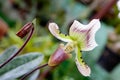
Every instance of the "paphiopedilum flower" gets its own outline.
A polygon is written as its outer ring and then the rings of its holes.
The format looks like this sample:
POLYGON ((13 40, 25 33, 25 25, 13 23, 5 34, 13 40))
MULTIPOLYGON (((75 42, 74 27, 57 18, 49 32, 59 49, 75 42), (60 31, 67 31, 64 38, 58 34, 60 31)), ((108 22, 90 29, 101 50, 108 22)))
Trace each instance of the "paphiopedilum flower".
POLYGON ((80 73, 85 76, 90 76, 91 70, 87 64, 86 65, 82 58, 82 54, 81 51, 89 51, 94 49, 97 45, 96 41, 95 40, 95 34, 98 30, 100 27, 100 21, 97 19, 93 19, 88 25, 84 25, 79 22, 76 20, 75 19, 69 30, 69 34, 68 35, 62 34, 59 30, 59 28, 57 24, 55 23, 50 23, 49 25, 49 29, 52 34, 53 35, 57 38, 61 40, 62 41, 66 42, 68 43, 64 46, 64 50, 66 54, 67 52, 68 54, 74 50, 75 50, 76 55, 75 60, 77 67, 80 73))

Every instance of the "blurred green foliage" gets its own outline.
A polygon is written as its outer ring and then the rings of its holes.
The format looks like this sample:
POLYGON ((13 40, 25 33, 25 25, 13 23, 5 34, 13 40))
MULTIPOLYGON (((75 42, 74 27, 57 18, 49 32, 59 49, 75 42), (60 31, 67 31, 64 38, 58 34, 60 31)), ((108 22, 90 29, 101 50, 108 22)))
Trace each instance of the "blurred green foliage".
MULTIPOLYGON (((92 14, 92 10, 89 9, 89 6, 84 5, 80 3, 75 0, 1 0, 0 3, 0 18, 7 22, 9 26, 9 30, 7 35, 6 36, 6 37, 1 40, 0 41, 0 52, 3 52, 5 49, 6 48, 12 45, 16 45, 18 48, 23 44, 25 39, 21 39, 14 34, 26 23, 26 22, 31 21, 35 18, 37 18, 37 24, 35 27, 35 31, 33 36, 27 45, 24 49, 21 54, 24 54, 28 52, 42 52, 45 56, 43 63, 45 63, 47 62, 50 55, 56 50, 58 46, 61 42, 53 37, 49 32, 47 27, 49 22, 53 21, 57 23, 61 28, 63 33, 68 33, 68 30, 70 25, 74 19, 76 19, 83 23, 87 24, 89 18, 92 14), (13 15, 14 13, 14 17, 13 15)), ((102 26, 99 32, 97 33, 96 38, 97 43, 98 41, 99 46, 92 51, 88 52, 83 52, 83 57, 86 62, 92 69, 92 73, 90 77, 85 77, 81 75, 78 71, 74 62, 74 59, 70 59, 64 62, 57 67, 53 70, 51 71, 51 75, 47 78, 44 80, 118 80, 120 79, 119 74, 118 76, 120 70, 119 65, 113 72, 109 73, 108 73, 97 64, 97 61, 102 52, 107 41, 107 36, 109 32, 114 30, 114 27, 118 26, 117 28, 119 28, 119 24, 120 19, 116 18, 118 12, 115 6, 115 13, 113 17, 112 16, 108 17, 105 17, 101 26, 102 26)))

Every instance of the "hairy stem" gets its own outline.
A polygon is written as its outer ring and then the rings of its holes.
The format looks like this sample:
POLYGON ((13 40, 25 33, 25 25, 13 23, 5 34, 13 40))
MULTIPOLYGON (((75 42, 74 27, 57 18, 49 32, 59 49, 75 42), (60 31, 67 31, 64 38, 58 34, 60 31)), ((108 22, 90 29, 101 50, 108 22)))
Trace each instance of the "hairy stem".
POLYGON ((0 68, 2 68, 3 67, 13 59, 15 58, 13 57, 15 57, 21 52, 28 42, 32 36, 32 35, 34 31, 34 27, 33 27, 30 32, 27 39, 26 40, 19 50, 13 55, 4 62, 5 63, 0 64, 0 68))
POLYGON ((24 80, 30 75, 37 70, 47 66, 49 65, 47 63, 34 69, 30 72, 23 76, 20 80, 24 80))

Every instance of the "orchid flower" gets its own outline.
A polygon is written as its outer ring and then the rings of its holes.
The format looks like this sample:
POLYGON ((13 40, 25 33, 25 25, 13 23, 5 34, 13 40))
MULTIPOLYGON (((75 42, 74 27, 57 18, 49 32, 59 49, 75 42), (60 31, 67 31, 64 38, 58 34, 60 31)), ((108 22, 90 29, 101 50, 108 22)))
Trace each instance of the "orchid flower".
POLYGON ((66 42, 68 43, 64 46, 64 50, 68 53, 72 52, 74 49, 76 54, 75 59, 75 61, 78 69, 80 73, 84 76, 90 76, 91 70, 87 64, 86 65, 82 58, 82 54, 81 51, 89 51, 94 49, 97 45, 96 41, 95 40, 95 34, 98 30, 100 27, 100 23, 99 19, 93 19, 88 25, 84 25, 79 22, 76 20, 75 19, 69 30, 69 35, 62 34, 59 30, 59 28, 57 24, 55 23, 50 23, 48 28, 49 28, 50 31, 52 35, 53 35, 57 38, 62 41, 66 42))

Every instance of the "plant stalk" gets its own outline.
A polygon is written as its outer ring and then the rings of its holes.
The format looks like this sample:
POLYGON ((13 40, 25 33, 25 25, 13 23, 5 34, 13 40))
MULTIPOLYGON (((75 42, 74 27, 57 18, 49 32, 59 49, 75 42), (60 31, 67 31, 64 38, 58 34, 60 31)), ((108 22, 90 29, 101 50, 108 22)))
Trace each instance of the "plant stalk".
POLYGON ((95 19, 99 19, 97 18, 102 19, 104 16, 112 7, 117 1, 118 0, 110 0, 108 4, 103 8, 97 12, 98 13, 94 15, 90 20, 95 19))
POLYGON ((28 42, 32 36, 32 35, 34 31, 34 26, 30 31, 28 37, 24 43, 18 51, 12 56, 4 62, 5 63, 0 64, 0 68, 1 68, 5 66, 7 64, 13 59, 21 52, 28 42))
POLYGON ((34 69, 22 77, 20 80, 24 80, 30 75, 37 70, 45 67, 49 65, 47 63, 34 69))

